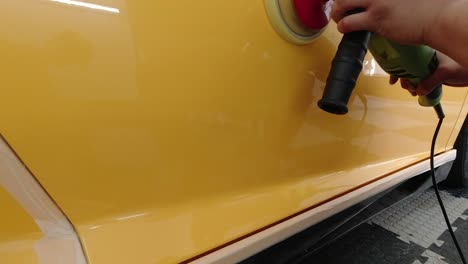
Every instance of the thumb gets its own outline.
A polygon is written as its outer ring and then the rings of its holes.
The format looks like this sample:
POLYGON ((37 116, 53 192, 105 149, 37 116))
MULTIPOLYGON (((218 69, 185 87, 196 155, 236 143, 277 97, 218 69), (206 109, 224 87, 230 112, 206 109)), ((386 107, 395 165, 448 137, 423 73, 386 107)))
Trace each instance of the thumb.
POLYGON ((372 31, 372 27, 374 24, 369 17, 369 16, 368 12, 360 12, 362 13, 358 13, 350 15, 349 15, 340 20, 338 24, 338 30, 342 33, 346 33, 355 31, 359 31, 363 30, 372 31))

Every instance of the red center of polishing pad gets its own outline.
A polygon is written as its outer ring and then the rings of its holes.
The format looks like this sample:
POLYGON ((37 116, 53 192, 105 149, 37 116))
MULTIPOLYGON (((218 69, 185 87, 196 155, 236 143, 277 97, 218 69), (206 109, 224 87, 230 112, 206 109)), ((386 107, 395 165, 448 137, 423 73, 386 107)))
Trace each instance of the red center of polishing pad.
POLYGON ((302 23, 306 26, 314 30, 320 30, 326 26, 330 20, 329 15, 329 11, 327 5, 328 0, 293 0, 296 11, 299 18, 302 23))

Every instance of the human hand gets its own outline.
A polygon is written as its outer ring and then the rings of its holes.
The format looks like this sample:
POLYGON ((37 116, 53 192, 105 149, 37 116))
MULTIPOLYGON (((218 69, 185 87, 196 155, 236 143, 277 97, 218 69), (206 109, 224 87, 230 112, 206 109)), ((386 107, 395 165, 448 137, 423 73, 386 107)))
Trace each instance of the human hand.
MULTIPOLYGON (((439 65, 435 72, 430 76, 426 79, 421 82, 417 87, 414 87, 408 80, 404 79, 400 79, 401 86, 406 89, 414 96, 423 96, 428 94, 435 88, 440 84, 444 84, 450 86, 459 87, 468 86, 468 69, 462 66, 444 54, 438 52, 437 55, 439 61, 439 65)), ((390 79, 390 84, 395 84, 399 79, 395 77, 391 76, 390 79)))
POLYGON ((430 31, 431 27, 436 21, 441 13, 443 8, 447 5, 446 1, 440 0, 341 0, 335 0, 332 9, 331 16, 338 25, 338 30, 343 33, 364 30, 373 32, 396 42, 404 44, 424 44, 426 32, 430 31), (347 11, 359 8, 365 9, 362 12, 348 15, 347 11))

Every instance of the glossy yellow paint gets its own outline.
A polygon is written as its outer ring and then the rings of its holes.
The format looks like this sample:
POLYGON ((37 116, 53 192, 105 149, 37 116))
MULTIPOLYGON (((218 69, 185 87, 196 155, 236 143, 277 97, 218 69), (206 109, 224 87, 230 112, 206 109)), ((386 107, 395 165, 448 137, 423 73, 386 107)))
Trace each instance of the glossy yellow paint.
MULTIPOLYGON (((80 235, 91 264, 112 263, 172 263, 195 256, 400 168, 427 158, 431 137, 437 120, 432 109, 419 107, 416 100, 401 89, 387 85, 387 77, 379 75, 369 55, 366 75, 360 79, 347 116, 333 116, 318 110, 316 103, 323 90, 329 66, 340 37, 332 24, 322 37, 309 46, 296 46, 283 41, 270 26, 261 0, 151 1, 93 0, 93 6, 54 0, 3 0, 0 4, 0 59, 2 95, 0 99, 0 131, 73 223, 80 235)), ((466 89, 446 89, 443 101, 447 116, 436 150, 442 151, 452 148, 449 139, 460 115, 466 93, 466 89)))
POLYGON ((32 263, 30 264, 40 263, 35 247, 37 243, 43 235, 41 231, 35 223, 31 216, 27 213, 7 191, 0 186, 0 203, 1 207, 0 230, 0 263, 17 264, 32 263))

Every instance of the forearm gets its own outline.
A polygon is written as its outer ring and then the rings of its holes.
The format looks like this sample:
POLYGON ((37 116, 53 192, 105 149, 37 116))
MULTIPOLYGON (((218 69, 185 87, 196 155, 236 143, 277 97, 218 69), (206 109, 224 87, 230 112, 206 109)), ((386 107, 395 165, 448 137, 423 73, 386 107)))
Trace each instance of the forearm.
POLYGON ((450 0, 445 1, 448 5, 444 8, 442 8, 439 17, 435 19, 434 24, 426 29, 425 40, 426 44, 444 53, 468 69, 468 17, 467 19, 468 11, 468 0, 450 0))

